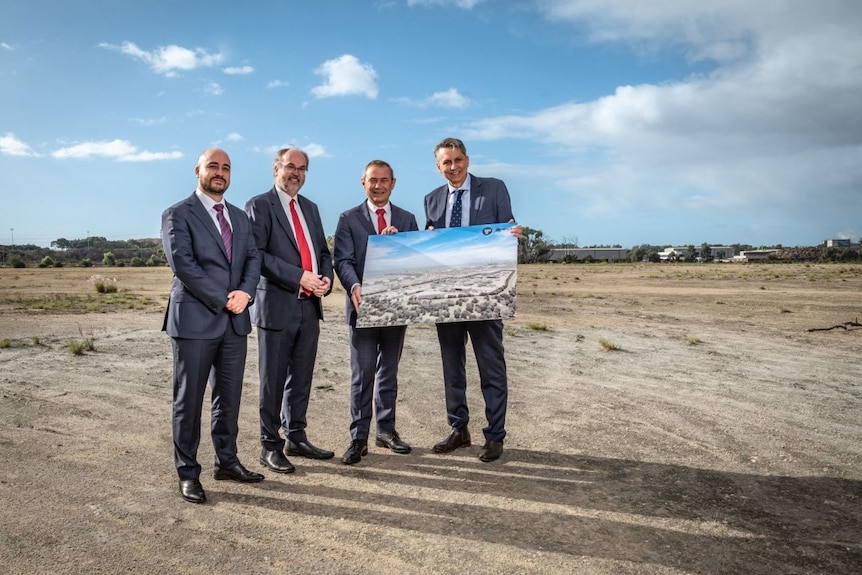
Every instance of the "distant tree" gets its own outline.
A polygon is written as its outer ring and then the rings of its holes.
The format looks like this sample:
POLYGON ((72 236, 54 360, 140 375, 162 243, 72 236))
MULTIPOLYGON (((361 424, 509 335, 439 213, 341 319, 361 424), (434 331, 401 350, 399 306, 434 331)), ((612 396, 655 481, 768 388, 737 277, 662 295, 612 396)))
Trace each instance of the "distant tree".
POLYGON ((50 267, 54 266, 54 261, 52 257, 45 255, 40 261, 37 267, 44 268, 50 267))
POLYGON ((704 242, 701 246, 700 252, 701 254, 701 262, 709 262, 713 260, 711 246, 709 243, 704 242))
POLYGON ((523 237, 519 240, 518 247, 518 262, 523 264, 545 262, 553 246, 545 241, 543 231, 533 229, 528 227, 523 227, 523 237))
POLYGON ((103 265, 108 266, 115 266, 117 262, 115 257, 113 253, 109 251, 104 253, 102 260, 103 265))
POLYGON ((26 263, 22 260, 17 258, 13 258, 9 263, 10 267, 15 268, 24 268, 26 267, 26 263))
POLYGON ((69 250, 72 246, 70 241, 64 238, 59 238, 56 240, 51 242, 50 245, 53 248, 59 250, 69 250))
POLYGON ((87 268, 92 267, 92 262, 93 261, 88 258, 84 258, 79 262, 80 267, 84 267, 87 268))
POLYGON ((686 253, 684 257, 684 261, 690 263, 696 261, 696 251, 694 245, 688 245, 686 253))
POLYGON ((141 258, 137 256, 131 258, 129 265, 133 267, 142 267, 146 266, 146 262, 141 258))

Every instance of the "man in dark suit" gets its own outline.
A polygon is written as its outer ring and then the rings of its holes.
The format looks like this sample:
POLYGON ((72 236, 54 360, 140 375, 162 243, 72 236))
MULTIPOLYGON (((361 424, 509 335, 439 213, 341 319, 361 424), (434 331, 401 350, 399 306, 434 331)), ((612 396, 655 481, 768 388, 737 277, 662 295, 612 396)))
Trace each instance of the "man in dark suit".
MULTIPOLYGON (((507 403, 507 375, 503 343, 503 324, 500 319, 436 324, 442 357, 447 417, 451 432, 447 437, 434 445, 433 450, 438 453, 447 453, 472 444, 467 424, 470 420, 466 397, 466 343, 469 335, 477 362, 488 425, 484 429, 485 442, 478 455, 479 459, 486 462, 498 459, 503 449, 507 403)), ((508 190, 502 181, 494 178, 479 178, 468 173, 469 159, 463 142, 454 138, 445 138, 435 148, 436 167, 447 180, 447 184, 435 189, 425 197, 426 229, 486 224, 514 222, 508 190)), ((521 226, 514 226, 511 232, 520 239, 522 232, 521 226)))
POLYGON ((253 300, 260 273, 260 261, 248 218, 242 210, 224 201, 223 196, 230 184, 230 159, 222 149, 211 149, 202 153, 195 168, 198 184, 196 191, 188 198, 168 208, 162 215, 161 235, 165 253, 174 274, 163 330, 172 338, 173 362, 173 397, 172 420, 175 463, 179 478, 179 490, 183 498, 194 503, 203 503, 207 499, 199 479, 201 468, 196 459, 199 444, 202 407, 208 378, 212 388, 211 434, 215 452, 214 479, 253 482, 264 480, 264 476, 246 469, 237 458, 238 419, 247 347, 247 335, 252 331, 247 305, 253 300))
POLYGON ((344 212, 340 216, 334 240, 335 269, 346 292, 345 317, 349 327, 351 374, 350 410, 351 418, 350 432, 351 442, 342 459, 344 464, 356 464, 366 453, 372 413, 372 395, 376 416, 376 445, 400 454, 410 453, 411 447, 401 439, 395 428, 398 368, 407 326, 356 328, 357 311, 362 301, 362 286, 368 237, 375 234, 393 234, 399 231, 417 231, 418 226, 414 215, 390 203, 389 199, 396 182, 391 165, 381 160, 374 160, 366 166, 361 181, 368 199, 358 206, 344 212))
POLYGON ((308 439, 306 414, 310 396, 320 330, 319 323, 323 318, 322 298, 331 291, 333 275, 332 261, 317 205, 298 193, 304 184, 309 163, 307 154, 298 148, 284 148, 276 154, 273 164, 275 184, 272 189, 249 200, 245 207, 251 221, 255 241, 262 258, 261 275, 255 303, 251 310, 253 323, 258 327, 260 386, 261 463, 275 472, 290 473, 295 469, 283 452, 287 444, 287 454, 317 459, 327 459, 334 456, 334 452, 315 447, 308 439), (286 441, 278 433, 283 428, 286 441))

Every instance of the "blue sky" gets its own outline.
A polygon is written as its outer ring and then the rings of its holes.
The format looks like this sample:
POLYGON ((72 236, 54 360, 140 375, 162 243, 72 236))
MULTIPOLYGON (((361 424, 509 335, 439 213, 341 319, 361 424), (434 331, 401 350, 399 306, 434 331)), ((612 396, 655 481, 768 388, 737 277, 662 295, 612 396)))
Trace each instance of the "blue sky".
POLYGON ((392 235, 370 236, 367 251, 365 276, 391 273, 406 269, 417 271, 435 268, 464 267, 493 264, 509 264, 514 268, 517 262, 517 240, 509 231, 515 224, 490 225, 481 225, 456 228, 444 228, 428 231, 405 232, 392 235))
POLYGON ((655 0, 336 0, 330 1, 0 0, 0 243, 49 245, 52 240, 103 236, 109 239, 157 237, 162 209, 193 192, 196 156, 207 147, 222 146, 231 155, 233 170, 228 199, 238 205, 272 187, 271 156, 286 143, 303 147, 312 155, 304 193, 319 204, 327 235, 334 233, 339 213, 363 200, 360 175, 368 160, 381 158, 393 164, 398 181, 391 200, 424 221, 423 196, 444 181, 434 166, 433 145, 445 136, 461 137, 467 145, 473 174, 503 178, 510 190, 517 220, 556 241, 576 241, 581 245, 693 244, 814 245, 827 238, 862 236, 862 3, 855 0, 655 0))

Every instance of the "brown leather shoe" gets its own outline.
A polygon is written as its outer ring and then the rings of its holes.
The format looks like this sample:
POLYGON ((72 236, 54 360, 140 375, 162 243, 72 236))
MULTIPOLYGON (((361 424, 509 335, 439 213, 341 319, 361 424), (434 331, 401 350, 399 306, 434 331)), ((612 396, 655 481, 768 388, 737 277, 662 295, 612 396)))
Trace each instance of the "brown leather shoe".
POLYGON ((503 449, 503 441, 493 441, 487 440, 477 456, 482 462, 489 462, 497 459, 501 456, 503 449))
POLYGON ((436 453, 449 453, 460 447, 469 447, 471 444, 471 439, 468 429, 465 427, 458 430, 454 430, 444 439, 434 445, 432 450, 436 453))

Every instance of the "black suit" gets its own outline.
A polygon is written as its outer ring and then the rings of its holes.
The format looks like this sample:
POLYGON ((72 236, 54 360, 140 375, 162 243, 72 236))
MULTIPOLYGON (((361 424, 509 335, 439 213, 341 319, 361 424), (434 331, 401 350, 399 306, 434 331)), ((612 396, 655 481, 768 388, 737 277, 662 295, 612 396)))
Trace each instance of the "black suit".
POLYGON ((254 297, 260 273, 260 261, 247 216, 242 210, 225 202, 233 231, 233 258, 229 263, 218 228, 199 199, 194 195, 168 208, 162 215, 161 235, 166 256, 174 273, 170 297, 163 328, 172 337, 173 359, 173 403, 172 418, 175 463, 180 480, 199 479, 201 468, 196 459, 199 444, 202 407, 208 377, 212 387, 212 416, 211 433, 215 451, 215 468, 228 468, 238 463, 236 442, 242 383, 246 359, 247 337, 251 329, 248 309, 236 315, 225 308, 229 291, 240 290, 254 297))
MULTIPOLYGON (((376 234, 376 224, 371 218, 367 201, 358 206, 346 211, 340 215, 334 241, 335 266, 339 279, 347 293, 345 315, 349 328, 351 371, 351 385, 350 408, 351 418, 350 433, 352 439, 367 439, 369 435, 373 394, 378 434, 388 434, 395 431, 395 417, 397 393, 397 373, 407 326, 355 328, 357 314, 351 298, 351 290, 354 285, 362 283, 363 278, 368 237, 376 234), (375 379, 377 386, 375 394, 375 379)), ((400 231, 417 231, 418 227, 415 217, 410 213, 390 203, 390 224, 400 231)))
MULTIPOLYGON (((262 258, 261 276, 255 302, 251 309, 253 323, 258 327, 259 350, 261 442, 264 448, 271 451, 283 451, 285 441, 278 433, 282 427, 286 436, 295 443, 306 442, 306 417, 319 338, 319 321, 323 319, 322 301, 315 296, 301 297, 299 283, 304 272, 294 232, 278 194, 283 193, 274 188, 250 199, 245 207, 251 221, 255 241, 262 258)), ((318 274, 333 280, 333 266, 317 204, 298 194, 297 201, 308 226, 312 248, 312 258, 316 258, 318 274)))
MULTIPOLYGON (((442 357, 448 423, 455 432, 466 427, 470 419, 466 396, 466 343, 469 335, 477 362, 488 425, 483 429, 486 440, 501 442, 506 435, 505 426, 508 388, 503 343, 503 324, 501 320, 469 321, 436 324, 442 357)), ((470 176, 470 190, 469 225, 504 223, 514 220, 509 193, 504 183, 499 179, 470 176)), ((437 229, 446 227, 449 188, 448 184, 435 189, 425 197, 426 226, 437 229)))

